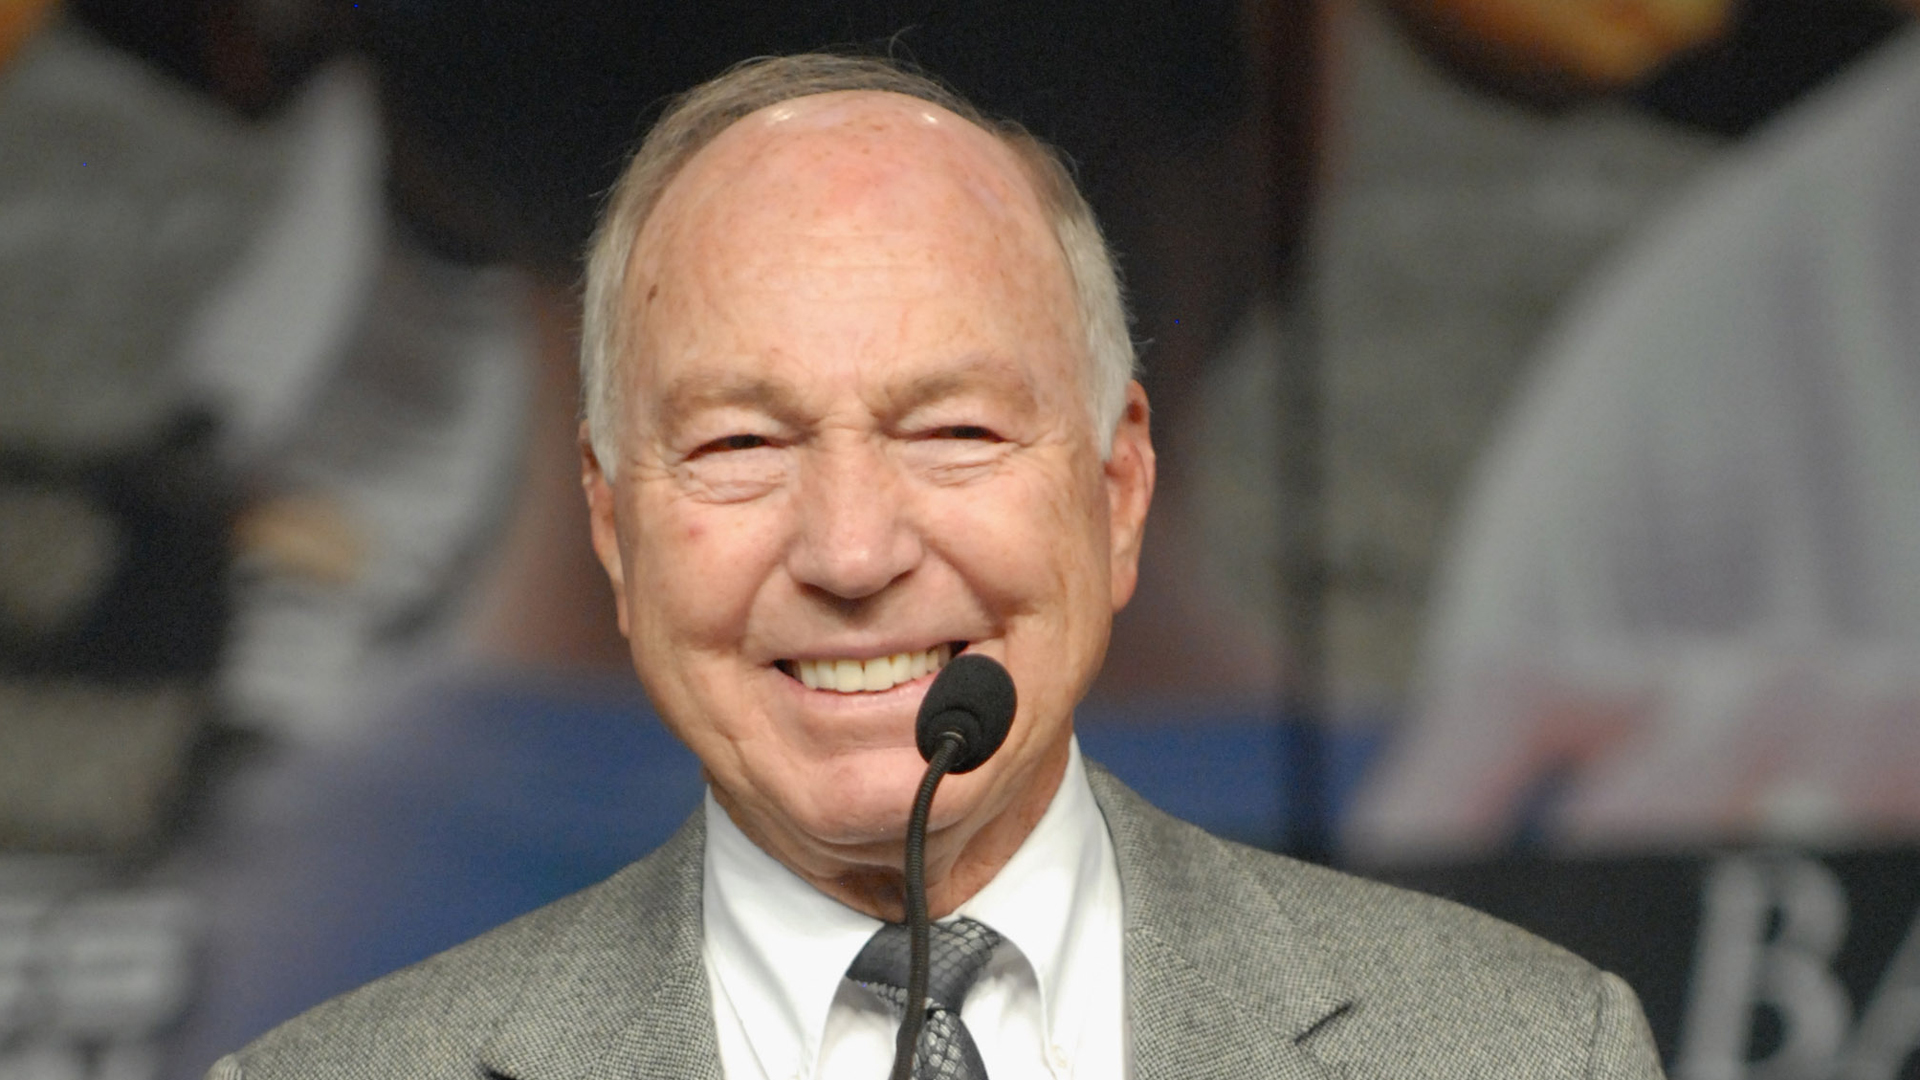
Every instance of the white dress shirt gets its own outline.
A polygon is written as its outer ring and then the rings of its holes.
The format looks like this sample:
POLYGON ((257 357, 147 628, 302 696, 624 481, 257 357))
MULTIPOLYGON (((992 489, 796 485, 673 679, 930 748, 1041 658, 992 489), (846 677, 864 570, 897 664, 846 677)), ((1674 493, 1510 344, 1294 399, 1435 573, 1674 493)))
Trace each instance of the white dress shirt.
MULTIPOLYGON (((961 1009, 992 1080, 1114 1078, 1127 1076, 1129 1058, 1122 959, 1122 900, 1112 842, 1089 787, 1076 740, 1061 785, 1035 829, 993 880, 957 911, 995 929, 1004 939, 961 1009)), ((821 893, 750 842, 708 793, 705 808, 707 832, 703 881, 704 949, 723 1073, 730 1080, 882 1080, 892 1064, 896 1022, 887 1002, 844 977, 846 970, 881 923, 821 893)))

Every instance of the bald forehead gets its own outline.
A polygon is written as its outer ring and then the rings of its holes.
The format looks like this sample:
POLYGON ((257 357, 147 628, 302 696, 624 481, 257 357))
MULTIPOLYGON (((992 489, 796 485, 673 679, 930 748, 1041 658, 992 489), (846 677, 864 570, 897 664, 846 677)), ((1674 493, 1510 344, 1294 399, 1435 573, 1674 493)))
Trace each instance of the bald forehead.
POLYGON ((792 152, 805 161, 809 151, 819 155, 836 148, 862 148, 864 153, 889 148, 911 153, 933 155, 939 163, 951 168, 992 163, 1016 186, 1024 186, 1024 177, 1011 150, 994 134, 934 103, 898 93, 879 91, 841 91, 795 98, 762 108, 730 126, 699 154, 729 161, 730 155, 792 152))
POLYGON ((755 245, 771 234, 811 233, 827 241, 837 232, 893 231, 902 235, 937 232, 939 227, 986 230, 1009 256, 1059 261, 1058 246, 1027 171, 1013 150, 996 136, 933 103, 889 92, 853 91, 806 96, 768 106, 734 123, 692 158, 668 186, 644 224, 634 252, 635 268, 644 279, 659 273, 663 259, 690 242, 714 255, 716 246, 755 245))

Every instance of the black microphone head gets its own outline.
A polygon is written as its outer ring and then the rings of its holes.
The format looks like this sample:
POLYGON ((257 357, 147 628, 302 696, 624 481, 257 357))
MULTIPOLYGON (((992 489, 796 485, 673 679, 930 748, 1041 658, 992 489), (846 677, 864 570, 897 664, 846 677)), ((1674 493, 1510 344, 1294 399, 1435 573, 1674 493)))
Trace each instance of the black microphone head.
POLYGON ((987 761, 1002 746, 1016 710, 1016 694, 1012 679, 1001 663, 981 654, 963 653, 951 660, 934 679, 919 709, 916 726, 916 741, 923 758, 931 761, 944 733, 955 732, 963 739, 964 749, 948 771, 955 774, 969 772, 987 761))

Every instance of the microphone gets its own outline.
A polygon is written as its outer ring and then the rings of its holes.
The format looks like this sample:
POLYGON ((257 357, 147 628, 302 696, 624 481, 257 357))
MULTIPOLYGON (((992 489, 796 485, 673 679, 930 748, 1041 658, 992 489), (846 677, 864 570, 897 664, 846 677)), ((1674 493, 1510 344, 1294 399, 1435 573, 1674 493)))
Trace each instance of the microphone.
POLYGON ((924 875, 924 850, 928 815, 936 787, 946 774, 971 772, 989 759, 1004 742, 1018 703, 1012 678, 1000 663, 984 655, 963 653, 953 658, 935 678, 921 704, 916 721, 916 743, 928 765, 910 814, 904 866, 911 953, 905 1012, 898 1033, 891 1080, 911 1080, 912 1059, 925 1016, 929 961, 930 924, 924 875))
POLYGON ((963 652, 948 663, 935 678, 919 709, 916 725, 916 743, 923 758, 931 763, 942 743, 956 737, 961 747, 945 771, 951 774, 962 774, 978 768, 998 750, 1008 733, 1016 706, 1015 688, 1006 668, 988 656, 963 652))

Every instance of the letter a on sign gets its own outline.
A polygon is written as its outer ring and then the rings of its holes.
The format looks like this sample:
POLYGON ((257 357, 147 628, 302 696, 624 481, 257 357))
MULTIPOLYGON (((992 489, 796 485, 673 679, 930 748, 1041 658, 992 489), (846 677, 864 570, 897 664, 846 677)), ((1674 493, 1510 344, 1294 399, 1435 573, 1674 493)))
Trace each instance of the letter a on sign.
POLYGON ((1915 917, 1893 961, 1889 964, 1871 1001, 1867 1005, 1839 1075, 1840 1080, 1895 1080, 1903 1063, 1920 1049, 1920 911, 1915 917))

